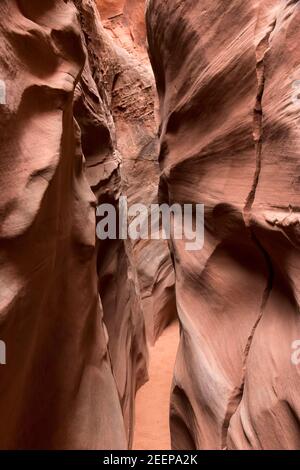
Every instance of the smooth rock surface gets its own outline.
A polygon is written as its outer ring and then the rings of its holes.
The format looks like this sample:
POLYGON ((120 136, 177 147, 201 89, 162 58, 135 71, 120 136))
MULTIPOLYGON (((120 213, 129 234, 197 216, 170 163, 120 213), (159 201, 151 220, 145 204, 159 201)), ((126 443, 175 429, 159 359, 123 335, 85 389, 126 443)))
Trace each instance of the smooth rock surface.
POLYGON ((160 138, 161 196, 168 203, 205 203, 205 243, 202 252, 187 252, 183 242, 174 239, 172 248, 176 272, 176 300, 182 331, 175 372, 171 409, 172 447, 176 449, 295 449, 300 445, 300 402, 297 391, 300 385, 300 366, 292 363, 292 343, 300 338, 299 295, 300 264, 299 249, 299 153, 300 149, 299 114, 293 84, 300 74, 299 48, 300 28, 299 2, 272 0, 265 1, 149 0, 147 19, 149 48, 160 98, 161 130, 160 138))
POLYGON ((6 86, 6 103, 0 106, 0 130, 1 148, 0 171, 1 186, 0 205, 0 335, 7 347, 7 364, 0 369, 0 448, 5 449, 106 449, 127 448, 127 441, 118 393, 109 358, 96 272, 95 198, 85 175, 79 129, 73 113, 74 91, 81 77, 86 55, 78 13, 73 3, 53 0, 39 1, 3 0, 0 5, 1 24, 0 29, 0 75, 6 86))

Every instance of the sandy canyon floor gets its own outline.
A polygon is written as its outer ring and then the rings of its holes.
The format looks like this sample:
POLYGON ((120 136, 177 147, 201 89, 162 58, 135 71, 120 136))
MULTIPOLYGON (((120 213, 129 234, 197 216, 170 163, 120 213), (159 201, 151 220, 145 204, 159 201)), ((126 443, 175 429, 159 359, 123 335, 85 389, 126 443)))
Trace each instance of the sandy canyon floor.
POLYGON ((150 347, 149 381, 137 392, 136 409, 136 420, 134 442, 133 446, 134 450, 167 450, 171 448, 170 441, 169 418, 170 394, 174 367, 179 338, 179 327, 178 322, 174 322, 166 328, 154 347, 150 347))

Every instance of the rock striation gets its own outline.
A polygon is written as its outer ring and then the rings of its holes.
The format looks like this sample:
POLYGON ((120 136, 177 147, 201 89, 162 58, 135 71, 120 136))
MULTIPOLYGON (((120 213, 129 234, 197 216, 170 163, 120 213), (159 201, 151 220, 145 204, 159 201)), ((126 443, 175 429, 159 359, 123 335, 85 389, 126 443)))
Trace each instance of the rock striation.
POLYGON ((300 13, 299 2, 273 0, 263 1, 149 0, 147 19, 149 48, 160 100, 161 129, 160 136, 161 198, 169 203, 205 203, 205 242, 203 250, 196 252, 185 252, 183 241, 173 240, 171 249, 175 263, 177 308, 181 324, 181 340, 176 364, 171 403, 171 423, 172 445, 174 449, 295 449, 300 447, 300 403, 297 392, 300 385, 300 368, 292 359, 294 341, 300 338, 299 307, 299 205, 299 102, 295 97, 295 82, 300 76, 299 37, 300 13))
MULTIPOLYGON (((138 176, 141 159, 149 169, 147 185, 141 197, 150 201, 156 196, 158 183, 157 140, 155 131, 153 79, 148 67, 142 65, 114 42, 103 26, 94 0, 75 1, 51 0, 43 1, 4 0, 0 6, 3 21, 0 28, 1 42, 0 76, 6 92, 1 94, 0 116, 1 138, 0 176, 3 189, 0 198, 0 286, 0 336, 7 346, 7 364, 1 368, 0 393, 0 447, 4 449, 66 449, 124 449, 131 446, 134 417, 134 400, 136 391, 147 378, 147 352, 143 298, 140 279, 145 278, 149 289, 157 283, 152 272, 146 277, 141 260, 139 269, 134 257, 143 257, 128 240, 96 241, 96 205, 107 201, 117 206, 120 195, 130 193, 127 177, 131 171, 133 180, 138 176), (132 134, 132 147, 126 152, 125 133, 132 134), (131 99, 128 93, 130 87, 136 92, 131 99)), ((169 254, 166 243, 156 269, 169 254)))
MULTIPOLYGON (((97 4, 105 31, 112 41, 115 56, 114 65, 114 80, 111 92, 111 109, 115 127, 116 145, 121 157, 120 173, 122 190, 122 195, 127 197, 129 206, 142 203, 148 207, 152 204, 158 202, 158 190, 160 170, 158 163, 158 140, 157 136, 158 118, 158 105, 154 77, 146 49, 145 0, 116 1, 98 0, 97 4)), ((174 271, 167 242, 160 240, 140 240, 131 243, 133 260, 137 273, 143 312, 148 340, 153 344, 164 329, 177 316, 174 289, 174 271)))
MULTIPOLYGON (((147 0, 1 0, 0 5, 0 342, 0 449, 131 449, 135 418, 135 395, 148 378, 148 342, 154 343, 178 312, 180 323, 180 341, 171 391, 170 420, 173 449, 296 449, 300 447, 300 403, 297 392, 300 386, 299 257, 300 236, 299 155, 300 12, 298 0, 147 0), (185 240, 97 240, 97 205, 111 203, 117 210, 121 196, 127 197, 128 205, 142 203, 148 206, 157 202, 205 205, 205 240, 203 250, 187 252, 185 240), (148 46, 153 72, 146 56, 148 46), (147 26, 144 21, 145 2, 147 9, 147 26)), ((157 384, 165 383, 157 373, 157 384)))
POLYGON ((1 88, 0 111, 1 143, 0 176, 3 189, 0 196, 0 337, 7 349, 6 365, 0 369, 0 447, 4 449, 125 449, 132 446, 134 422, 134 403, 136 391, 147 379, 147 338, 153 342, 176 314, 174 290, 174 274, 167 242, 116 240, 96 240, 96 205, 110 203, 117 207, 121 195, 126 196, 129 204, 140 202, 148 205, 156 201, 159 178, 155 82, 147 57, 143 2, 123 2, 121 22, 112 24, 113 2, 86 0, 29 0, 4 0, 0 6, 3 21, 0 26, 1 46, 0 72, 1 88))
MULTIPOLYGON (((103 105, 94 81, 90 80, 82 29, 74 3, 54 0, 41 1, 3 0, 0 6, 1 21, 0 32, 0 75, 6 86, 6 101, 0 108, 1 146, 0 173, 1 183, 0 212, 1 216, 0 307, 0 334, 7 347, 7 364, 1 367, 0 394, 0 445, 2 449, 127 448, 127 440, 120 402, 107 347, 107 337, 103 321, 103 311, 99 297, 96 265, 97 253, 95 231, 95 216, 96 194, 88 181, 83 154, 88 159, 93 152, 93 138, 88 144, 81 135, 78 120, 74 114, 75 96, 79 87, 86 86, 86 99, 92 98, 99 108, 107 109, 107 104, 103 105)), ((109 133, 107 127, 99 125, 102 156, 109 145, 109 133)), ((111 120, 108 114, 105 119, 108 124, 111 120)), ((103 178, 100 173, 95 180, 103 178)))

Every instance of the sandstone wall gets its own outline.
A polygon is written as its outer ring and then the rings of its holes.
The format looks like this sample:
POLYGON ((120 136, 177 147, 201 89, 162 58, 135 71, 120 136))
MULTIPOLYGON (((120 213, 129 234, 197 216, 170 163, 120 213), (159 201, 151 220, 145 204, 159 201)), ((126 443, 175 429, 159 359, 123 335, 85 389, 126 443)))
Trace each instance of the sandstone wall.
MULTIPOLYGON (((0 168, 1 188, 0 207, 1 220, 0 303, 0 334, 7 346, 7 364, 0 369, 0 444, 2 449, 29 448, 61 449, 66 448, 126 448, 127 442, 119 398, 108 354, 102 307, 99 298, 96 268, 95 210, 96 200, 86 176, 79 127, 73 112, 74 92, 79 83, 83 84, 87 75, 87 65, 82 78, 86 52, 76 8, 73 3, 56 0, 39 1, 3 0, 0 6, 1 23, 0 30, 0 74, 6 85, 6 105, 1 105, 0 120, 1 151, 0 168)), ((87 97, 91 94, 99 107, 104 106, 94 83, 86 79, 87 97)), ((111 120, 108 114, 104 120, 108 127, 111 120)))
POLYGON ((300 18, 299 2, 275 0, 262 1, 150 0, 148 4, 147 21, 149 48, 160 98, 161 130, 160 138, 161 196, 168 203, 205 203, 205 244, 203 250, 195 253, 186 251, 182 242, 174 240, 171 247, 176 268, 176 297, 182 332, 175 373, 171 407, 172 446, 176 449, 297 449, 300 444, 300 403, 297 392, 300 384, 300 368, 292 363, 292 343, 300 337, 299 310, 299 204, 299 107, 295 106, 293 82, 300 77, 299 30, 300 18))
POLYGON ((156 201, 159 178, 155 91, 154 78, 147 60, 143 2, 122 5, 122 21, 113 35, 108 27, 109 16, 103 15, 104 26, 97 10, 114 6, 91 0, 43 0, 4 0, 0 6, 2 21, 0 28, 1 41, 0 76, 6 87, 6 102, 0 105, 1 147, 0 176, 3 189, 0 195, 0 338, 7 344, 7 365, 1 368, 0 393, 0 447, 5 448, 75 448, 110 449, 131 447, 134 424, 134 403, 136 391, 147 379, 147 337, 153 342, 176 313, 173 269, 167 242, 132 242, 128 240, 96 240, 96 205, 109 202, 117 208, 120 195, 127 196, 129 204, 140 202, 148 205, 156 201), (122 41, 122 34, 131 38, 131 42, 122 41))

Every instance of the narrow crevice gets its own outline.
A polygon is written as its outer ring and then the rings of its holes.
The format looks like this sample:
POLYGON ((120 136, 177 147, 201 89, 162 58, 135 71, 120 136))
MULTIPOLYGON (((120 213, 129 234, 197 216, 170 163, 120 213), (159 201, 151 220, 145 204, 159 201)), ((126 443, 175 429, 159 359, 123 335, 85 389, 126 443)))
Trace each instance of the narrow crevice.
POLYGON ((238 409, 243 397, 246 377, 247 361, 256 330, 261 320, 273 286, 274 272, 271 258, 257 237, 251 222, 252 214, 252 208, 255 198, 261 172, 262 156, 263 130, 263 110, 262 103, 265 87, 265 57, 269 49, 269 45, 270 37, 276 26, 277 17, 270 24, 267 32, 263 38, 259 43, 256 50, 256 57, 257 93, 253 116, 253 137, 255 146, 256 160, 256 167, 252 185, 245 204, 243 214, 245 223, 250 232, 251 239, 263 256, 266 264, 268 274, 267 283, 263 293, 258 316, 252 328, 244 349, 243 358, 242 379, 239 387, 235 387, 228 401, 227 409, 223 423, 221 439, 221 448, 225 450, 228 448, 228 433, 231 421, 238 409))
POLYGON ((258 316, 252 328, 245 347, 243 355, 242 381, 240 386, 234 390, 229 400, 222 430, 222 449, 226 450, 227 448, 228 431, 230 426, 230 423, 238 408, 242 400, 244 391, 246 376, 247 362, 253 339, 257 328, 261 320, 273 287, 274 271, 271 258, 254 233, 253 229, 251 229, 251 237, 254 242, 262 253, 264 257, 268 270, 268 275, 267 284, 264 290, 258 316))
POLYGON ((256 168, 252 186, 247 198, 244 210, 244 215, 246 224, 249 228, 250 222, 251 210, 254 202, 257 188, 261 171, 262 150, 263 130, 263 115, 262 102, 265 86, 265 57, 269 49, 269 43, 270 37, 276 26, 277 19, 275 18, 270 25, 266 34, 259 43, 256 50, 256 56, 257 60, 256 64, 257 86, 257 93, 253 116, 253 134, 256 156, 256 168))

